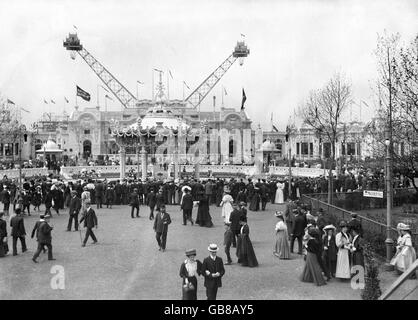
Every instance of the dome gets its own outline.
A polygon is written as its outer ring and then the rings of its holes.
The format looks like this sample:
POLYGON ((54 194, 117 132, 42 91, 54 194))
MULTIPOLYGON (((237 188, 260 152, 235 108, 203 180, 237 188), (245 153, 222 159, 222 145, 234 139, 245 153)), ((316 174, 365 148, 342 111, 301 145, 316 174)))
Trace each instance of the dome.
POLYGON ((38 153, 49 152, 63 152, 53 140, 49 139, 48 138, 47 142, 42 145, 41 149, 37 150, 38 153))
POLYGON ((145 129, 150 130, 148 129, 159 127, 171 129, 175 129, 182 128, 182 130, 187 130, 190 126, 182 121, 182 119, 175 117, 171 110, 164 108, 160 105, 158 105, 149 109, 148 110, 144 118, 139 118, 138 121, 130 126, 129 129, 136 130, 141 129, 145 129))
POLYGON ((279 151, 276 148, 275 144, 269 140, 267 140, 263 142, 259 150, 267 152, 275 151, 279 151))

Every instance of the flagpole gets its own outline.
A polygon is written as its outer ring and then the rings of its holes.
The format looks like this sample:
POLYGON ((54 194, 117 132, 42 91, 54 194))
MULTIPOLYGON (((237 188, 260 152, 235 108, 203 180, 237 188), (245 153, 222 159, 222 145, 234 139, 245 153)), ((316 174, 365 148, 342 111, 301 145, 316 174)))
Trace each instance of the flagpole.
POLYGON ((152 71, 152 100, 154 103, 154 68, 152 71))
POLYGON ((167 100, 169 100, 169 75, 167 72, 167 100))
POLYGON ((222 86, 221 90, 222 88, 222 108, 224 108, 224 87, 222 86))
POLYGON ((107 112, 107 99, 105 95, 105 112, 107 112))
POLYGON ((185 84, 183 80, 183 103, 185 99, 185 84))

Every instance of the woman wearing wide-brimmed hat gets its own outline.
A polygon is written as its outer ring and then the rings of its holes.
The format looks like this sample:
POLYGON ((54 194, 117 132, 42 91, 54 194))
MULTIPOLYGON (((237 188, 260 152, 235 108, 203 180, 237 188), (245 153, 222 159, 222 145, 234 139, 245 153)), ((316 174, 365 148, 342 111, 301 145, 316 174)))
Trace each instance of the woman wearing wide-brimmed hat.
POLYGON ((195 259, 196 257, 196 249, 190 249, 185 252, 187 259, 181 264, 180 271, 180 275, 183 279, 182 284, 182 300, 197 300, 197 276, 201 276, 202 264, 200 261, 195 259))
POLYGON ((237 242, 237 249, 236 254, 238 258, 238 262, 243 266, 254 267, 258 267, 258 262, 254 250, 252 243, 249 236, 250 230, 249 232, 249 227, 247 223, 247 218, 241 215, 240 219, 240 223, 241 227, 237 242))
POLYGON ((335 234, 336 226, 332 225, 326 225, 323 229, 324 233, 325 233, 322 237, 322 244, 323 248, 322 255, 323 264, 325 268, 325 274, 329 281, 331 277, 335 277, 337 260, 337 253, 338 249, 336 245, 336 239, 335 234))
POLYGON ((397 250, 395 255, 391 261, 391 263, 396 269, 399 273, 405 272, 416 259, 416 252, 412 244, 411 233, 411 229, 409 225, 400 222, 397 226, 400 235, 399 236, 397 242, 397 250))
POLYGON ((341 221, 339 225, 341 230, 336 236, 336 244, 338 249, 337 258, 336 275, 334 277, 342 279, 351 279, 351 273, 350 258, 349 256, 351 248, 351 237, 348 233, 348 227, 346 221, 341 221))
POLYGON ((290 248, 288 240, 288 232, 286 223, 283 221, 285 220, 284 216, 282 212, 278 211, 275 215, 278 219, 278 221, 275 227, 276 235, 276 241, 274 249, 274 255, 281 259, 290 259, 290 248))

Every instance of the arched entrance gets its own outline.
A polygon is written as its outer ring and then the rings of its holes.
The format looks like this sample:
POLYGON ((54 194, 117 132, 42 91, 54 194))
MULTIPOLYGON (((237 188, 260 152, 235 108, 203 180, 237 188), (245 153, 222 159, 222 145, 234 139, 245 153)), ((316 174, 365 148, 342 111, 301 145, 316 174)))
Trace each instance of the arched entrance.
POLYGON ((92 145, 90 140, 85 140, 83 143, 83 158, 86 159, 91 156, 92 145))

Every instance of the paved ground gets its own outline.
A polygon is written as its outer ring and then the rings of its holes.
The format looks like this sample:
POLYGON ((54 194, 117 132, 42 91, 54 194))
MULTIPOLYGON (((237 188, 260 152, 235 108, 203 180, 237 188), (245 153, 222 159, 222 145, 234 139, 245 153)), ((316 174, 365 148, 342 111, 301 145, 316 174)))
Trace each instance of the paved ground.
MULTIPOLYGON (((181 280, 179 276, 179 267, 184 258, 185 249, 193 247, 197 249, 198 259, 203 260, 208 254, 207 247, 209 243, 215 242, 222 248, 224 228, 219 208, 211 206, 210 210, 215 227, 211 228, 204 228, 197 226, 183 226, 179 206, 168 206, 168 211, 171 215, 173 223, 169 226, 167 252, 158 251, 151 222, 148 218, 148 208, 141 207, 141 218, 130 219, 129 207, 115 206, 113 210, 105 209, 98 210, 99 228, 96 232, 99 241, 97 245, 88 244, 85 248, 81 247, 80 234, 76 232, 65 232, 68 215, 67 209, 59 216, 54 215, 51 221, 54 226, 53 237, 53 245, 55 261, 48 261, 46 255, 41 255, 38 265, 30 261, 37 244, 34 239, 27 238, 29 251, 21 255, 18 245, 19 254, 16 258, 10 255, 0 260, 0 299, 181 299, 181 280), (63 266, 65 271, 65 290, 52 290, 50 283, 52 278, 51 269, 54 265, 63 266)), ((295 254, 291 260, 283 261, 273 256, 275 218, 274 213, 278 206, 269 204, 267 212, 248 212, 251 239, 260 265, 256 268, 246 268, 236 264, 225 266, 227 272, 223 278, 223 285, 218 294, 218 299, 342 299, 347 300, 360 299, 360 291, 351 289, 349 282, 343 282, 334 279, 325 286, 319 287, 309 283, 303 283, 299 279, 304 263, 301 257, 295 254)), ((26 230, 29 234, 38 216, 25 217, 26 230)), ((198 299, 205 299, 203 278, 199 278, 198 287, 198 299)), ((225 254, 221 249, 218 254, 225 260, 225 254)), ((196 217, 196 209, 192 214, 196 217)))

